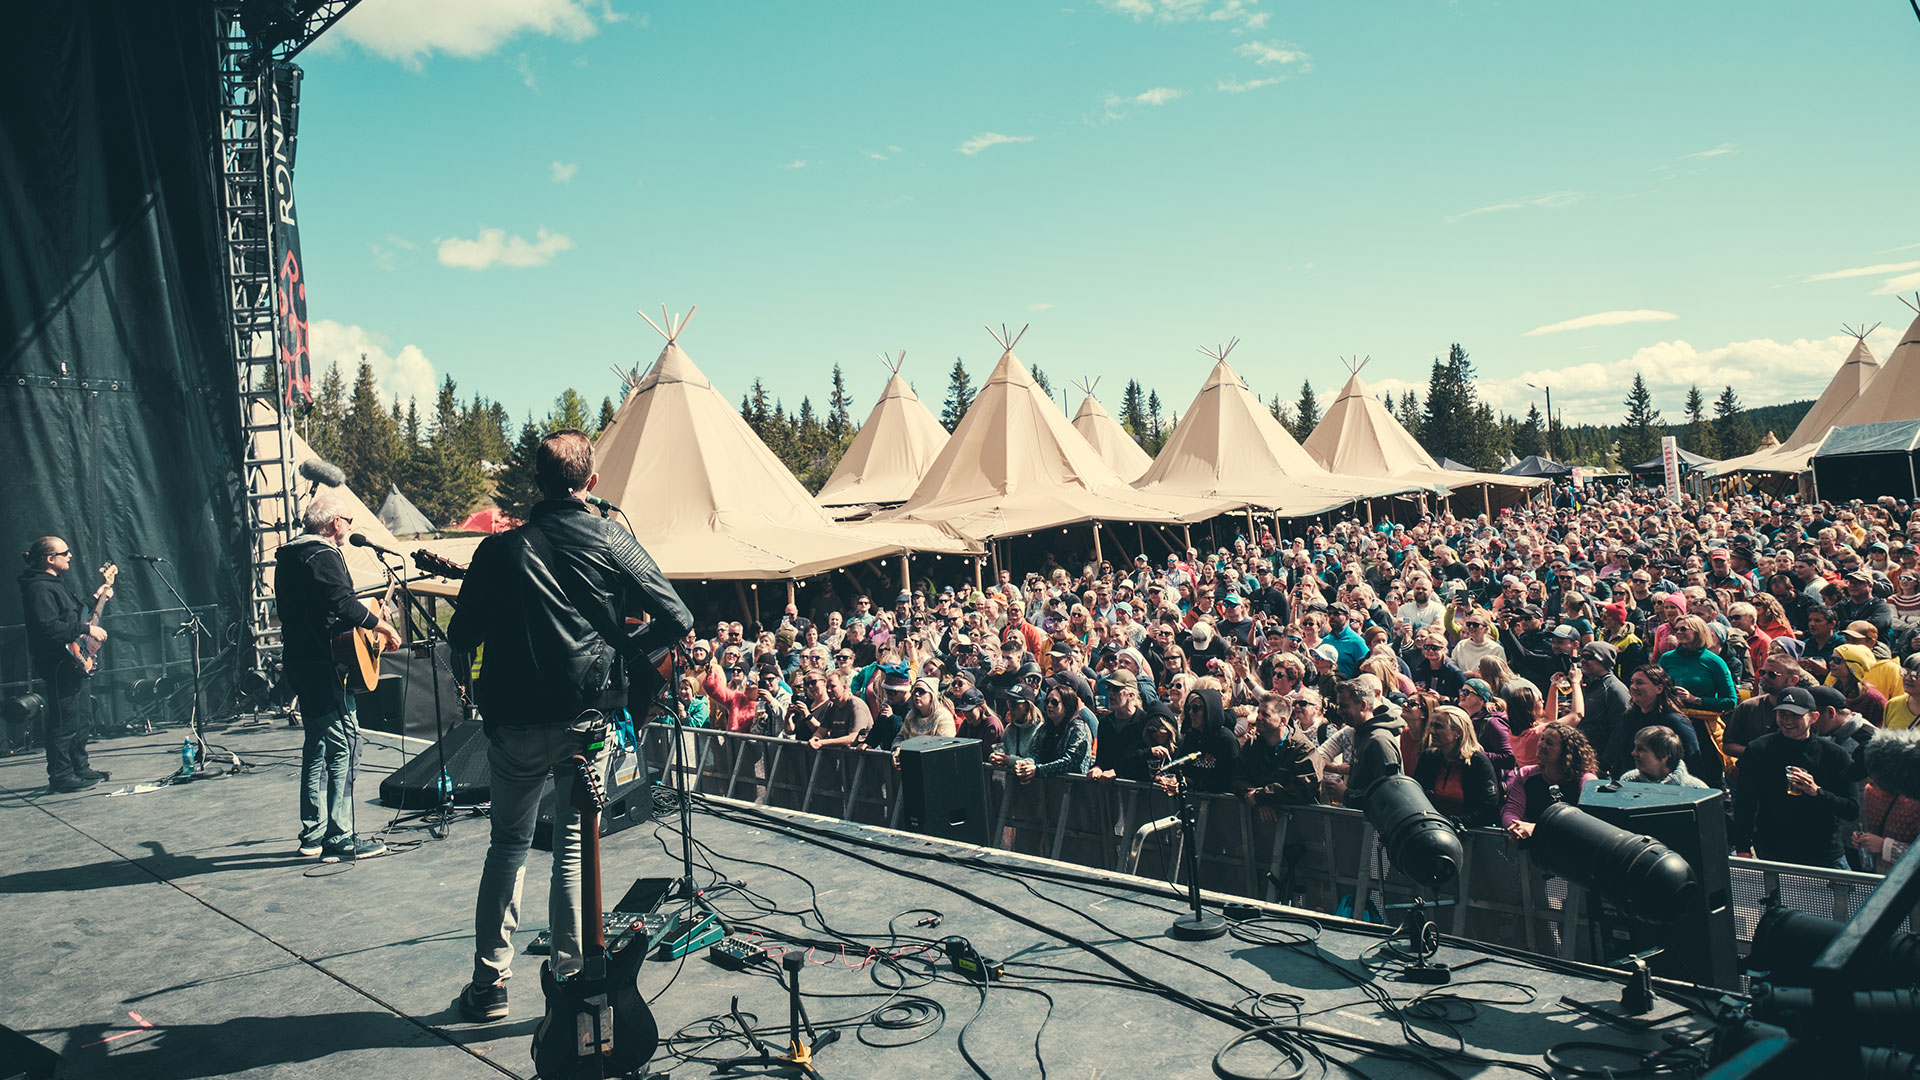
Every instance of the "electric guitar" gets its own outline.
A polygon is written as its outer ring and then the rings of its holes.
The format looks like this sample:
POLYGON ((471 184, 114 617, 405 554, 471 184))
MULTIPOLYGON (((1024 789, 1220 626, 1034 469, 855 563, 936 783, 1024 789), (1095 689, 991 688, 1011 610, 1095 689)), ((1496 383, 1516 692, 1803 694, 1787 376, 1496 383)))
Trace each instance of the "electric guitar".
POLYGON ((595 765, 584 755, 575 755, 571 763, 577 775, 570 800, 581 815, 581 921, 583 969, 565 979, 554 975, 551 958, 542 965, 541 984, 546 1001, 545 1014, 535 1032, 531 1049, 536 1075, 543 1080, 584 1080, 626 1075, 644 1068, 659 1045, 658 1025, 637 987, 637 974, 649 943, 637 925, 621 936, 610 951, 607 947, 601 898, 600 815, 608 800, 595 765))
MULTIPOLYGON (((647 663, 628 664, 628 698, 635 703, 636 715, 644 717, 646 704, 653 703, 673 676, 673 649, 669 646, 649 655, 647 663)), ((416 549, 411 556, 415 566, 420 572, 454 580, 464 580, 469 567, 424 549, 416 549)), ((640 620, 628 616, 625 620, 627 627, 640 626, 640 620)))
MULTIPOLYGON (((72 661, 82 674, 90 677, 99 669, 98 657, 102 644, 89 633, 83 633, 65 647, 72 661)), ((94 594, 95 604, 87 624, 89 628, 98 626, 104 607, 113 594, 113 585, 118 573, 117 565, 108 563, 99 570, 104 581, 94 594)))

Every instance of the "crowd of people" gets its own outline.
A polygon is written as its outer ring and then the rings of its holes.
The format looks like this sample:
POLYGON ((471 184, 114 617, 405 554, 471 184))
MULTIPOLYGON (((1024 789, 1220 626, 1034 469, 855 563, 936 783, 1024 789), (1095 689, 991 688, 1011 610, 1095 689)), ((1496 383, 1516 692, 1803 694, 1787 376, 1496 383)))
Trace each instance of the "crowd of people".
POLYGON ((692 725, 885 750, 914 735, 964 736, 1021 782, 1063 774, 1171 783, 1160 766, 1196 754, 1184 776, 1197 791, 1235 794, 1267 819, 1289 804, 1362 804, 1373 782, 1401 771, 1418 780, 1438 811, 1466 826, 1500 827, 1522 843, 1551 803, 1578 804, 1586 780, 1725 789, 1735 854, 1813 866, 1883 872, 1920 833, 1920 803, 1877 781, 1866 748, 1879 731, 1913 728, 1920 680, 1920 508, 1892 498, 1852 506, 1738 495, 1723 501, 1666 500, 1659 488, 1561 488, 1500 514, 1370 526, 1353 520, 1293 537, 1238 535, 1221 548, 997 575, 998 581, 855 597, 848 610, 804 611, 790 603, 775 627, 722 623, 685 645, 691 661, 678 689, 692 725))

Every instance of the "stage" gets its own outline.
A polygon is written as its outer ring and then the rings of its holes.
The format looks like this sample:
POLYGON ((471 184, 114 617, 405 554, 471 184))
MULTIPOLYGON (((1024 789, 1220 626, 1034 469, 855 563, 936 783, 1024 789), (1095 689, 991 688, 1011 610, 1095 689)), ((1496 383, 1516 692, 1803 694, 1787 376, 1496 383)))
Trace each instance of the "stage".
MULTIPOLYGON (((1332 1061, 1356 1063, 1372 1080, 1512 1070, 1442 1053, 1452 1047, 1542 1071, 1547 1048, 1576 1039, 1652 1048, 1706 1031, 1705 1021, 1685 1015, 1638 1035, 1582 1018, 1558 999, 1618 1000, 1621 985, 1445 943, 1437 958, 1460 970, 1418 1009, 1388 1012, 1430 988, 1396 979, 1379 928, 1329 919, 1317 928, 1306 921, 1260 921, 1218 941, 1178 942, 1164 933, 1183 905, 1160 884, 797 814, 702 800, 694 816, 694 836, 708 849, 696 874, 720 914, 805 941, 854 940, 860 945, 808 949, 802 984, 815 1025, 861 1017, 887 1002, 894 984, 945 1009, 939 1030, 848 1024, 814 1059, 823 1077, 970 1075, 958 1041, 992 1077, 1041 1075, 1070 1077, 1210 1075, 1215 1054, 1241 1031, 1220 1018, 1230 1008, 1300 1023, 1332 1061), (941 980, 926 983, 919 942, 952 935, 1007 965, 1009 975, 982 992, 940 957, 941 980), (868 947, 901 959, 868 963, 868 947)), ((0 760, 6 860, 0 872, 2 1023, 60 1053, 69 1077, 532 1076, 528 1042, 541 1013, 537 955, 516 957, 509 1020, 486 1026, 463 1023, 450 1004, 470 971, 472 900, 488 831, 485 817, 457 815, 445 840, 414 826, 384 832, 392 852, 356 865, 326 866, 293 852, 300 732, 281 723, 238 723, 209 733, 210 740, 238 753, 252 771, 112 798, 105 793, 169 775, 179 763, 180 731, 100 740, 89 749, 114 779, 85 794, 48 795, 38 753, 0 760)), ((686 1078, 714 1074, 707 1061, 676 1061, 672 1049, 705 1059, 746 1052, 740 1040, 712 1044, 703 1018, 725 1015, 734 995, 776 1046, 787 1019, 787 995, 768 966, 737 973, 710 962, 703 949, 683 961, 648 961, 639 978, 664 1038, 690 1024, 697 1036, 663 1045, 652 1066, 686 1078)), ((637 877, 678 873, 677 814, 605 838, 607 906, 637 877)), ((395 812, 373 804, 380 778, 401 761, 396 737, 372 731, 358 785, 360 832, 379 833, 395 812)), ((546 854, 531 854, 520 949, 545 925, 546 854)), ((1280 1051, 1256 1040, 1224 1059, 1229 1069, 1254 1076, 1293 1072, 1280 1051)), ((1635 1056, 1588 1054, 1579 1061, 1631 1069, 1635 1056)))

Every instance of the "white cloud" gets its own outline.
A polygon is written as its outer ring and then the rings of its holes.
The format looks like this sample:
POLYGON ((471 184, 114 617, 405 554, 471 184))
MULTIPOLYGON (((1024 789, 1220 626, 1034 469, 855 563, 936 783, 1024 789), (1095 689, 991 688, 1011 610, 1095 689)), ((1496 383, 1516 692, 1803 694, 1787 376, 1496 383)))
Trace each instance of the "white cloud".
POLYGON ((1243 81, 1233 77, 1220 78, 1216 83, 1216 89, 1222 92, 1239 94, 1279 83, 1284 80, 1279 77, 1273 77, 1243 81))
POLYGON ((1053 303, 1045 302, 1038 302, 1027 305, 1027 310, 1032 311, 1043 311, 1048 310, 1054 307, 1053 303))
POLYGON ((1164 23, 1199 21, 1234 23, 1245 29, 1260 29, 1266 25, 1270 17, 1268 13, 1257 10, 1260 0, 1221 0, 1211 5, 1206 0, 1098 0, 1101 7, 1109 12, 1129 17, 1137 21, 1152 21, 1164 23))
POLYGON ((1564 207, 1582 199, 1582 192, 1561 191, 1512 199, 1471 209, 1445 218, 1446 223, 1451 224, 1470 217, 1509 210, 1531 208, 1542 208, 1551 209, 1564 207))
POLYGON ((418 70, 424 60, 437 53, 466 58, 488 55, 508 41, 527 33, 578 41, 596 33, 594 18, 575 0, 367 0, 351 10, 321 41, 349 40, 376 55, 418 70))
POLYGON ((417 251, 417 245, 405 238, 390 234, 384 241, 371 245, 374 264, 381 269, 391 271, 397 269, 402 251, 417 251))
POLYGON ((1186 90, 1162 87, 1155 87, 1133 97, 1130 102, 1137 105, 1158 106, 1186 95, 1186 90))
POLYGON ((475 239, 445 238, 437 240, 439 262, 445 266, 478 270, 494 266, 527 267, 546 265, 557 253, 573 248, 573 242, 566 234, 549 232, 543 225, 538 230, 532 244, 518 234, 509 238, 502 229, 482 229, 475 239))
POLYGON ((538 77, 535 64, 526 52, 521 52, 516 59, 515 68, 520 75, 525 87, 537 93, 539 92, 538 77))
MULTIPOLYGON (((628 21, 630 16, 615 10, 609 0, 602 0, 600 18, 603 23, 610 24, 622 23, 628 21)), ((641 26, 646 26, 649 18, 643 14, 641 26)))
POLYGON ((874 160, 884 161, 889 160, 889 155, 869 150, 863 150, 862 153, 867 157, 874 160))
POLYGON ((1029 143, 1035 141, 1035 136, 1014 136, 991 131, 978 134, 967 140, 957 147, 957 152, 967 156, 972 156, 996 145, 1006 144, 1029 143))
POLYGON ((1682 155, 1682 159, 1703 159, 1738 153, 1737 149, 1733 143, 1723 143, 1715 147, 1707 150, 1682 155))
POLYGON ((1299 70, 1303 73, 1311 70, 1311 57, 1297 46, 1286 42, 1264 42, 1250 41, 1239 46, 1236 51, 1242 56, 1250 59, 1259 65, 1299 65, 1299 70))
POLYGON ((579 165, 575 163, 565 163, 555 160, 550 165, 552 179, 554 183, 566 183, 571 181, 577 172, 579 165))
POLYGON ((797 159, 779 166, 780 169, 787 170, 802 170, 806 168, 808 163, 802 159, 797 159))
POLYGON ((1884 282, 1880 288, 1874 290, 1871 295, 1895 295, 1902 294, 1909 290, 1920 290, 1920 273, 1912 273, 1890 278, 1884 282))
POLYGON ((439 381, 432 364, 418 345, 409 344, 394 352, 390 351, 391 342, 386 336, 355 325, 346 325, 332 319, 319 319, 309 325, 315 387, 330 366, 336 362, 350 391, 363 353, 371 368, 383 403, 391 403, 396 393, 403 403, 415 398, 425 406, 434 400, 439 381))
POLYGON ((1920 248, 1920 243, 1912 243, 1891 248, 1876 252, 1875 254, 1888 254, 1920 248))
POLYGON ((1574 330, 1641 323, 1671 321, 1679 318, 1675 313, 1646 309, 1616 310, 1592 314, 1534 328, 1523 335, 1531 337, 1574 330))
POLYGON ((1908 261, 1850 268, 1811 275, 1801 280, 1808 283, 1863 277, 1879 276, 1899 273, 1920 269, 1920 261, 1908 261))

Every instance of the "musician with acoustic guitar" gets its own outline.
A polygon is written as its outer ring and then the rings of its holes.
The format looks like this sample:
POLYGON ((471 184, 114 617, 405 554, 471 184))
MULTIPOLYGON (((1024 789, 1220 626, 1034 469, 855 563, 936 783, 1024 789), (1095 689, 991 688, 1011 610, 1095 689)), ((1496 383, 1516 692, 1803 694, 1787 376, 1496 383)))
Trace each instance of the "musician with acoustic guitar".
MULTIPOLYGON (((27 643, 33 672, 46 683, 46 705, 43 711, 43 732, 50 789, 62 793, 83 791, 108 778, 108 772, 92 769, 86 749, 92 718, 90 687, 91 662, 95 651, 109 634, 97 624, 100 610, 113 593, 109 579, 95 592, 93 615, 61 579, 71 572, 75 553, 61 537, 47 536, 35 540, 22 555, 27 567, 18 577, 26 623, 27 643)), ((102 569, 105 578, 112 567, 102 569)))
POLYGON ((358 764, 360 739, 354 698, 345 685, 346 674, 335 659, 335 639, 344 631, 371 630, 388 649, 398 649, 402 639, 390 623, 354 597, 350 576, 341 550, 352 529, 347 504, 328 491, 310 500, 302 515, 303 533, 276 552, 275 595, 282 628, 284 674, 295 694, 305 733, 302 755, 299 854, 331 863, 373 856, 386 850, 379 840, 357 838, 354 831, 354 775, 358 764))
POLYGON ((553 994, 578 1004, 600 999, 610 1010, 633 998, 630 970, 583 946, 583 905, 598 919, 599 900, 583 904, 579 758, 590 768, 602 767, 603 741, 611 717, 626 705, 643 714, 661 682, 654 657, 688 632, 693 618, 662 571, 632 535, 594 512, 586 500, 597 481, 591 444, 583 433, 570 429, 546 435, 536 451, 535 474, 543 499, 532 508, 527 524, 482 540, 467 570, 447 636, 457 649, 485 648, 475 695, 488 738, 492 833, 476 898, 473 976, 456 1001, 462 1015, 475 1022, 498 1021, 508 1016, 507 991, 526 860, 545 782, 551 775, 555 789, 554 858, 548 902, 553 980, 548 1026, 565 1045, 549 1046, 541 1076, 575 1074, 562 1064, 583 1016, 608 1042, 587 1038, 577 1059, 580 1074, 597 1076, 603 1067, 652 1054, 643 1036, 619 1037, 629 1020, 615 1013, 606 1024, 599 1010, 564 1014, 553 994), (624 972, 628 986, 612 988, 597 971, 624 972))

